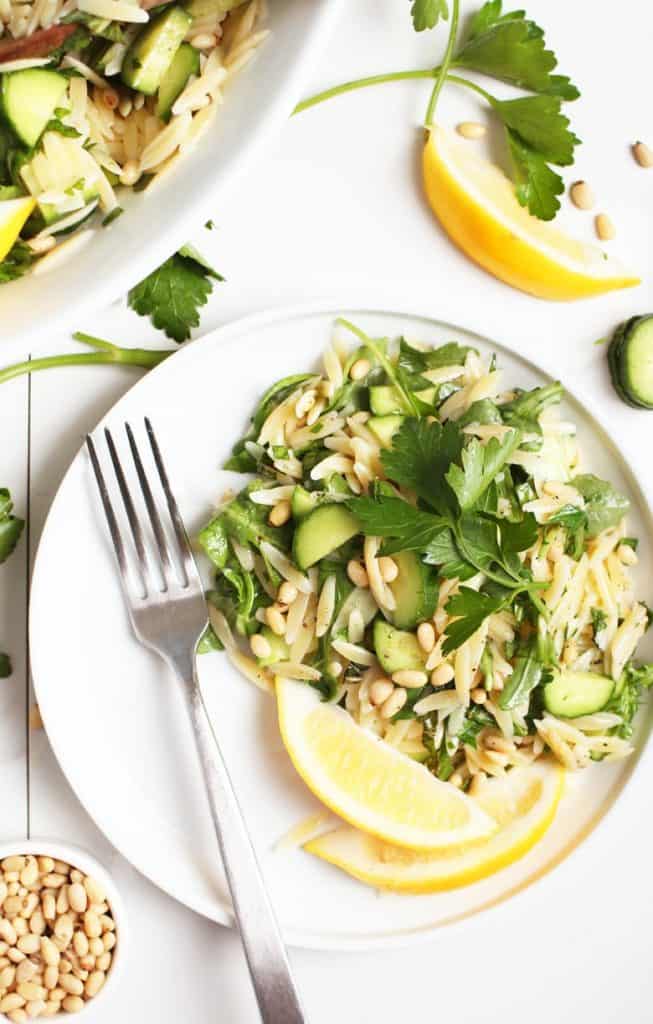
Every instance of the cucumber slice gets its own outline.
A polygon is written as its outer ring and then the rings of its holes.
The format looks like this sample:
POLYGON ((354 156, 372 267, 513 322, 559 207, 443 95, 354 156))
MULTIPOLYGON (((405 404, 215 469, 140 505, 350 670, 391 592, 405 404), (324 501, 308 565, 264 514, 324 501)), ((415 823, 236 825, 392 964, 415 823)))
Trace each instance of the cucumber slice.
POLYGON ((395 581, 389 584, 396 601, 396 607, 391 617, 395 626, 401 629, 411 629, 432 615, 437 604, 438 589, 437 580, 432 569, 424 564, 416 553, 412 551, 398 552, 392 556, 398 567, 399 573, 395 581))
POLYGON ((573 718, 601 711, 609 701, 614 689, 614 680, 596 673, 564 670, 556 673, 552 681, 544 686, 544 703, 547 710, 558 717, 573 718))
POLYGON ((373 416, 368 420, 367 425, 372 432, 377 438, 383 447, 392 448, 392 438, 403 422, 404 416, 397 414, 392 415, 378 416, 373 416))
POLYGON ((172 106, 185 87, 191 75, 199 75, 200 67, 199 51, 187 43, 182 43, 175 55, 159 86, 156 109, 156 113, 163 121, 168 121, 170 117, 172 106))
POLYGON ((378 417, 384 417, 389 415, 406 414, 407 410, 401 394, 392 386, 388 385, 377 385, 369 387, 370 410, 378 417))
POLYGON ((244 2, 244 0, 189 0, 184 5, 185 9, 193 19, 201 19, 207 17, 214 16, 218 17, 227 13, 244 2))
POLYGON ((375 622, 373 633, 374 645, 377 657, 384 670, 389 674, 403 670, 424 670, 425 660, 424 653, 420 647, 415 634, 397 629, 379 617, 375 622))
POLYGON ((62 99, 67 87, 67 79, 57 72, 38 68, 32 68, 2 75, 0 104, 3 115, 21 141, 31 148, 35 146, 62 99))
POLYGON ((289 660, 289 649, 283 637, 276 635, 268 626, 263 626, 259 633, 268 642, 271 648, 271 653, 267 656, 263 658, 257 658, 257 662, 262 668, 278 662, 289 660))
POLYGON ((296 485, 293 491, 291 499, 291 509, 293 517, 297 519, 303 518, 316 508, 319 498, 317 493, 312 493, 308 491, 300 485, 296 485))
POLYGON ((608 350, 608 359, 614 388, 622 399, 629 405, 639 408, 653 409, 653 314, 633 317, 619 326, 614 334, 608 350))
POLYGON ((360 526, 357 519, 341 504, 330 503, 317 507, 300 521, 293 538, 293 556, 296 563, 302 570, 310 567, 360 532, 360 526))
POLYGON ((190 27, 192 20, 191 16, 179 6, 172 6, 151 20, 133 41, 124 59, 121 75, 123 82, 131 88, 147 95, 152 95, 156 93, 190 27))

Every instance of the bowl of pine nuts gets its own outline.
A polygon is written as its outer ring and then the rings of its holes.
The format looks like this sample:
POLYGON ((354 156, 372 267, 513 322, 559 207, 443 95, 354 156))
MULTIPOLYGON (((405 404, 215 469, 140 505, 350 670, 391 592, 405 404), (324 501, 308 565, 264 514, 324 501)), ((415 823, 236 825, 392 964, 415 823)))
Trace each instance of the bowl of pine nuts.
POLYGON ((82 1012, 101 994, 113 986, 124 958, 125 942, 125 915, 122 901, 109 875, 93 856, 82 849, 57 841, 36 839, 0 842, 0 1022, 6 1020, 19 1024, 41 1017, 54 1018, 82 1012))

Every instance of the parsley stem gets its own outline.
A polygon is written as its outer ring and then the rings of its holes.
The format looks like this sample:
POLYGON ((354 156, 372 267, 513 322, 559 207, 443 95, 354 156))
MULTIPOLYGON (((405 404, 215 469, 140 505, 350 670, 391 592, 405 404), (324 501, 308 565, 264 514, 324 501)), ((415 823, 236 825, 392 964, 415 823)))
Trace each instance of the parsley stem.
POLYGON ((293 111, 293 115, 308 109, 334 97, 371 86, 398 81, 422 79, 431 79, 440 73, 440 66, 435 68, 399 71, 379 74, 345 82, 315 94, 297 104, 293 111))
POLYGON ((454 74, 447 74, 447 81, 451 83, 463 86, 475 92, 484 98, 490 105, 494 105, 497 99, 476 83, 470 80, 454 74))
POLYGON ((425 122, 427 129, 431 127, 434 117, 436 105, 450 65, 453 57, 453 53, 456 41, 459 16, 459 0, 453 0, 452 7, 450 30, 444 57, 430 99, 425 118, 425 122))
POLYGON ((121 348, 107 341, 79 332, 74 337, 97 351, 82 353, 72 353, 29 360, 8 366, 0 370, 0 384, 23 375, 33 373, 52 368, 69 366, 86 365, 124 364, 149 369, 157 365, 173 353, 174 349, 166 350, 150 350, 134 348, 121 348))

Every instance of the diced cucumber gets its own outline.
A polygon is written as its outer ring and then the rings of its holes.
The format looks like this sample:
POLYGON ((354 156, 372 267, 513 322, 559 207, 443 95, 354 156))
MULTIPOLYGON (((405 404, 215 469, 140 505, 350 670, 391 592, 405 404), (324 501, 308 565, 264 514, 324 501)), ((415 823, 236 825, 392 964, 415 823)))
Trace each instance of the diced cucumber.
POLYGON ((185 9, 193 19, 199 19, 215 15, 217 17, 225 14, 243 3, 245 0, 189 0, 184 5, 185 9))
POLYGON ((389 448, 392 447, 392 438, 403 422, 404 416, 397 414, 392 415, 374 416, 368 420, 367 425, 370 430, 377 438, 383 447, 389 448))
POLYGON ((420 647, 415 634, 397 629, 379 617, 375 622, 373 633, 374 645, 377 657, 383 669, 389 674, 403 670, 424 670, 425 660, 424 653, 420 647))
POLYGON ((369 388, 369 392, 370 408, 376 417, 384 417, 389 415, 406 414, 408 410, 404 401, 400 393, 392 385, 376 385, 369 388))
POLYGON ((633 317, 618 327, 614 334, 608 350, 608 358, 613 384, 620 397, 629 405, 639 408, 653 409, 653 313, 633 317))
POLYGON ((192 22, 191 16, 181 7, 173 5, 151 20, 133 41, 124 59, 121 74, 123 82, 129 87, 147 95, 152 95, 156 93, 177 52, 192 22))
POLYGON ((300 485, 295 485, 291 499, 291 510, 294 518, 299 519, 307 515, 316 508, 319 499, 319 495, 308 491, 300 485))
POLYGON ((156 113, 163 121, 168 121, 170 117, 172 106, 185 87, 191 75, 198 75, 200 68, 199 51, 188 43, 182 43, 175 55, 159 86, 156 109, 156 113))
POLYGON ((278 662, 289 660, 289 649, 283 637, 276 635, 268 626, 263 626, 259 634, 270 644, 271 651, 269 655, 263 658, 257 658, 258 663, 262 668, 278 662))
POLYGON ((328 503, 317 507, 300 521, 293 538, 293 556, 296 563, 301 569, 307 569, 339 547, 360 532, 360 523, 342 504, 328 503))
POLYGON ((399 569, 398 577, 389 585, 397 603, 391 617, 394 625, 402 629, 411 629, 432 615, 437 604, 438 588, 437 579, 432 568, 423 563, 415 551, 398 552, 392 556, 399 569))
POLYGON ((565 670, 556 673, 551 681, 544 686, 544 703, 547 710, 558 717, 573 718, 601 711, 609 701, 614 689, 614 681, 608 677, 596 673, 565 670))
POLYGON ((21 141, 31 148, 35 146, 62 99, 67 87, 67 78, 57 72, 38 68, 31 68, 2 75, 0 105, 4 116, 21 141))

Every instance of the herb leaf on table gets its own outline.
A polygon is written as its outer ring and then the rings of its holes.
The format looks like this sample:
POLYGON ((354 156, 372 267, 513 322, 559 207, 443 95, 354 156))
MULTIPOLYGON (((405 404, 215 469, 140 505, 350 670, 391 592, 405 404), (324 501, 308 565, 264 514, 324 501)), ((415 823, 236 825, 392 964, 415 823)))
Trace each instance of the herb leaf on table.
POLYGON ((428 29, 434 28, 441 18, 445 20, 448 18, 448 7, 447 0, 411 0, 411 14, 415 30, 419 32, 428 29))
POLYGON ((149 316, 155 327, 165 332, 167 336, 179 343, 189 339, 192 328, 199 326, 199 308, 206 304, 213 288, 213 280, 224 280, 191 245, 182 248, 142 281, 131 289, 128 295, 129 306, 140 315, 149 316))

